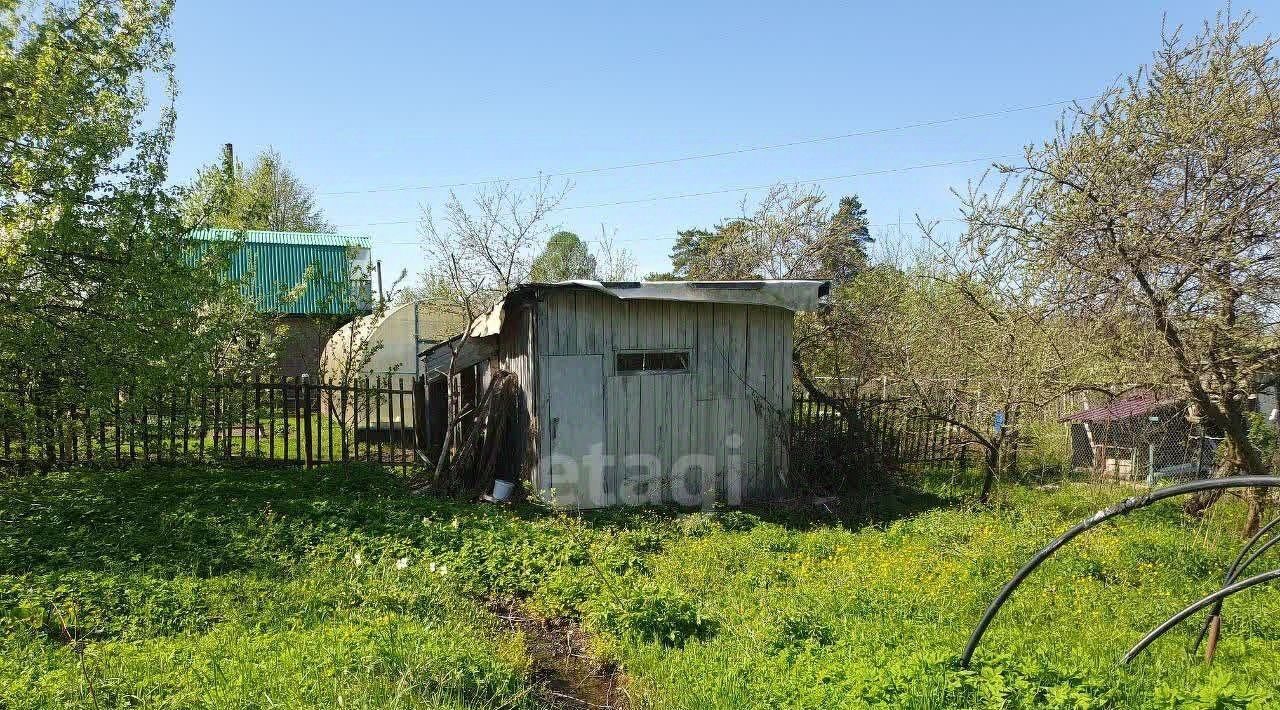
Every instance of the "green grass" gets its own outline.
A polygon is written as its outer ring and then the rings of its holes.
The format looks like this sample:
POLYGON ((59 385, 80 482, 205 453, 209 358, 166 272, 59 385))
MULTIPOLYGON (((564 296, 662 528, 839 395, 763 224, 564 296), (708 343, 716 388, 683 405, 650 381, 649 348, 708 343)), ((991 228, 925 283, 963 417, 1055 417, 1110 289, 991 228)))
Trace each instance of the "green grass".
MULTIPOLYGON (((201 436, 200 418, 151 414, 144 425, 141 419, 132 426, 77 427, 59 438, 55 445, 55 453, 64 461, 82 463, 119 461, 134 464, 149 461, 187 461, 254 458, 301 463, 305 460, 306 417, 257 415, 256 420, 251 413, 242 427, 242 419, 231 413, 214 434, 212 420, 206 420, 205 433, 201 436)), ((359 422, 353 422, 348 432, 347 459, 376 460, 381 456, 387 464, 405 455, 413 446, 412 433, 381 422, 382 442, 357 439, 355 428, 364 424, 362 417, 359 422)), ((311 423, 312 461, 323 463, 343 461, 343 425, 340 419, 315 412, 309 418, 311 423)), ((44 444, 27 440, 13 440, 6 451, 0 451, 0 460, 38 463, 45 459, 44 444)), ((378 422, 371 418, 370 425, 376 427, 378 422)))
POLYGON ((1080 518, 1132 491, 1069 485, 1050 491, 1010 487, 991 508, 976 508, 944 483, 881 500, 879 524, 813 523, 734 512, 690 513, 652 509, 613 511, 580 518, 535 509, 468 505, 407 494, 403 481, 374 468, 323 468, 316 471, 150 467, 119 473, 67 472, 0 483, 0 708, 535 707, 525 639, 505 630, 484 604, 491 597, 519 597, 539 613, 576 618, 591 632, 596 653, 623 664, 634 706, 659 708, 756 707, 1061 707, 1262 708, 1280 704, 1280 593, 1262 587, 1230 601, 1218 661, 1208 669, 1185 652, 1199 618, 1161 640, 1130 668, 1115 666, 1122 652, 1150 627, 1213 588, 1238 545, 1239 511, 1223 505, 1208 522, 1190 524, 1173 505, 1157 506, 1091 532, 1047 563, 1017 594, 992 626, 972 672, 957 669, 956 656, 990 596, 1035 549, 1080 518))

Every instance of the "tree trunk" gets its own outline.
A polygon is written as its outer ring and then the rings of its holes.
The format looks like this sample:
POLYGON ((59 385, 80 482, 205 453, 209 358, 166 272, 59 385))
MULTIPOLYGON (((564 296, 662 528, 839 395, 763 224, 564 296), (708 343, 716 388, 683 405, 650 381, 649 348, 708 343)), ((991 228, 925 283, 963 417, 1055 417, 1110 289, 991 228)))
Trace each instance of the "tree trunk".
MULTIPOLYGON (((1224 438, 1216 453, 1215 478, 1240 474, 1249 475, 1265 475, 1266 467, 1257 450, 1248 438, 1248 423, 1242 407, 1229 397, 1224 397, 1227 403, 1212 419, 1223 428, 1224 438)), ((1253 537, 1260 526, 1266 503, 1266 489, 1250 489, 1245 494, 1247 509, 1246 521, 1242 533, 1245 538, 1253 537)), ((1200 519, 1222 496, 1222 490, 1199 493, 1191 497, 1183 506, 1184 512, 1200 519)), ((1209 409, 1202 403, 1202 409, 1209 409)))
POLYGON ((1265 513, 1267 489, 1259 488, 1251 488, 1244 493, 1247 506, 1247 514, 1243 534, 1246 539, 1251 538, 1256 534, 1262 523, 1262 519, 1265 513))
POLYGON ((987 448, 987 454, 984 461, 984 479, 979 501, 984 504, 988 503, 994 485, 996 473, 999 465, 999 448, 992 446, 987 448))

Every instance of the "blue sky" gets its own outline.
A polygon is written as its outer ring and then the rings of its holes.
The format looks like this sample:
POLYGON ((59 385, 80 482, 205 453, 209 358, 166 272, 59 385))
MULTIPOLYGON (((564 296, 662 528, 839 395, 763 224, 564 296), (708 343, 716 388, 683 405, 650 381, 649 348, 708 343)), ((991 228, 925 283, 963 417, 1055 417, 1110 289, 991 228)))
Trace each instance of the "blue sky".
MULTIPOLYGON (((422 268, 415 232, 420 204, 443 204, 446 189, 336 195, 324 193, 462 182, 588 169, 885 128, 1090 96, 1149 59, 1159 40, 1162 14, 1193 29, 1219 6, 1206 2, 940 3, 477 3, 179 0, 174 27, 181 94, 171 176, 183 181, 230 141, 243 158, 273 145, 317 192, 327 216, 346 231, 368 234, 388 273, 422 268)), ((709 191, 714 195, 559 211, 555 221, 589 239, 599 235, 602 224, 637 256, 641 273, 668 268, 667 253, 676 229, 712 224, 761 192, 735 188, 963 161, 967 163, 821 182, 831 197, 857 192, 870 212, 874 231, 915 217, 955 218, 953 189, 980 175, 992 157, 1017 155, 1025 144, 1048 137, 1062 108, 1047 108, 774 150, 578 176, 565 207, 709 191)), ((1280 9, 1255 5, 1263 33, 1280 26, 1280 9)))

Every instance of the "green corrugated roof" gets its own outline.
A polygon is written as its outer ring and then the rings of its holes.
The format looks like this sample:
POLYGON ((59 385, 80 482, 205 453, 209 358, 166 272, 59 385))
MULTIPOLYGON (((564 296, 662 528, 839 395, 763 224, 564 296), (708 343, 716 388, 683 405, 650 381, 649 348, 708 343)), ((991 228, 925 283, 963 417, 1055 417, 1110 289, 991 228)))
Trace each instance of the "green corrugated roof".
POLYGON ((316 233, 252 230, 214 229, 193 230, 189 236, 193 239, 204 241, 232 241, 242 238, 246 243, 259 244, 280 244, 341 247, 352 246, 369 249, 369 238, 364 236, 333 233, 316 233))
POLYGON ((193 261, 206 251, 208 242, 244 240, 243 246, 231 255, 227 276, 235 280, 248 279, 243 290, 256 304, 259 312, 313 315, 349 313, 349 305, 335 302, 342 299, 342 293, 361 293, 364 306, 359 312, 367 313, 371 295, 368 281, 350 285, 352 266, 350 248, 368 248, 368 238, 345 235, 215 229, 192 232, 190 236, 196 243, 190 254, 193 261), (279 296, 305 282, 306 286, 296 299, 282 303, 279 296), (315 278, 307 281, 308 270, 315 278))

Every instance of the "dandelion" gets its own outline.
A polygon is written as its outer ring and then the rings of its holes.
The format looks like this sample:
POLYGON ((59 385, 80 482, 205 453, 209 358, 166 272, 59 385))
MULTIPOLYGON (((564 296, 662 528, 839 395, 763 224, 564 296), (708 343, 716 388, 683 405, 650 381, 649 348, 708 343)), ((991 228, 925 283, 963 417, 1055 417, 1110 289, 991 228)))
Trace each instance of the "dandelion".
POLYGON ((395 566, 397 570, 402 570, 407 568, 409 564, 409 559, 406 557, 402 557, 397 560, 395 566))
POLYGON ((360 552, 356 552, 353 557, 353 565, 358 566, 362 565, 362 556, 360 552))

